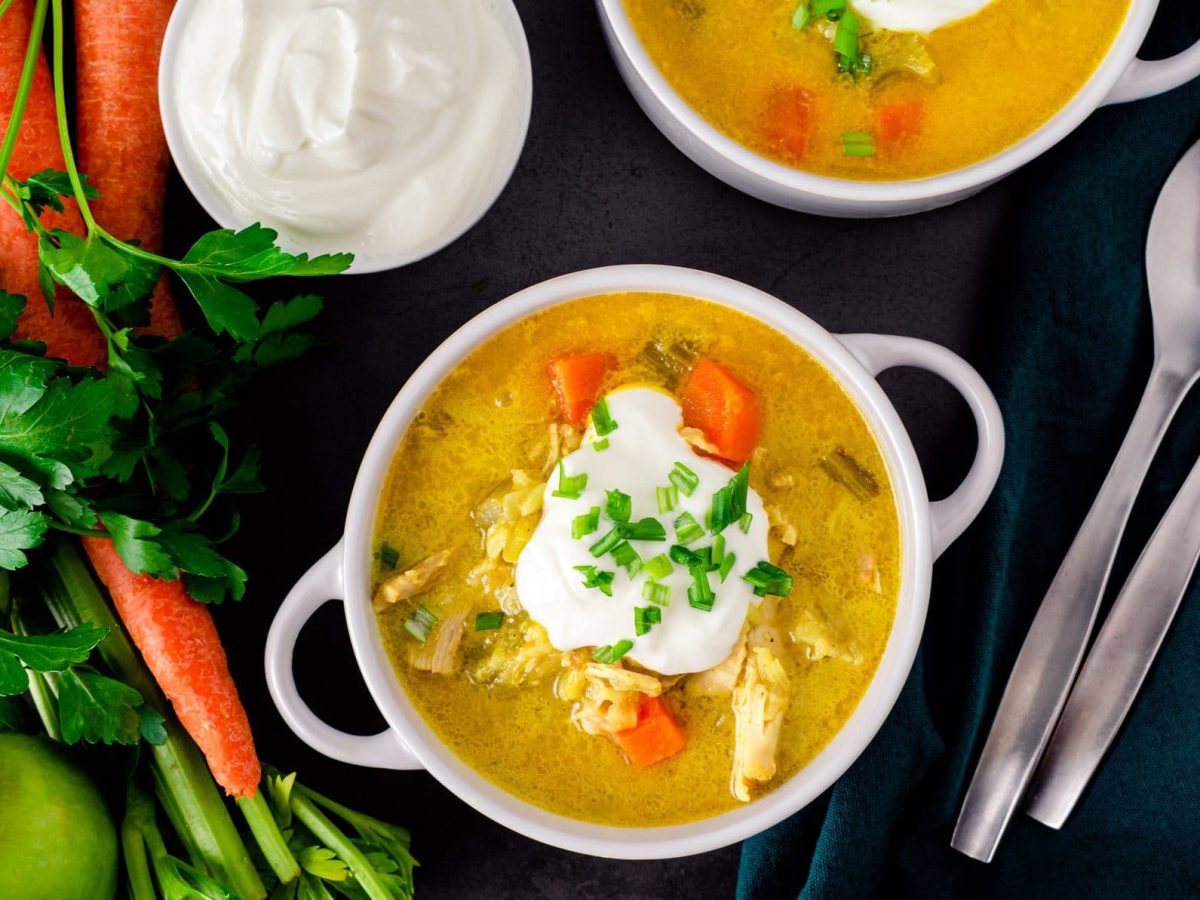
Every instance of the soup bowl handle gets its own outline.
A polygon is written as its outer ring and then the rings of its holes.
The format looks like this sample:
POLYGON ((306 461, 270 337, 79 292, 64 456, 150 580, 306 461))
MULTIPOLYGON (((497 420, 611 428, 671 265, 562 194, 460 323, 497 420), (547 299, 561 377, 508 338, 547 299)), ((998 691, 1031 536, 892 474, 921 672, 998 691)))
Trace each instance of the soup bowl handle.
POLYGON ((1200 76, 1200 40, 1176 55, 1160 60, 1146 60, 1134 58, 1118 80, 1115 86, 1104 101, 1104 105, 1133 101, 1157 95, 1180 86, 1200 76))
POLYGON ((874 334, 850 334, 837 337, 873 376, 894 367, 913 367, 929 371, 948 381, 965 399, 973 415, 978 435, 977 452, 971 468, 962 483, 950 496, 930 504, 933 558, 940 556, 951 543, 958 538, 979 513, 996 484, 1004 456, 1004 431, 1000 410, 991 392, 979 374, 960 357, 940 345, 913 338, 874 334))
POLYGON ((316 610, 331 600, 344 600, 342 577, 343 546, 339 542, 309 569, 291 590, 281 605, 270 628, 265 650, 266 677, 270 694, 282 717, 297 736, 315 750, 333 759, 366 767, 403 770, 420 769, 421 765, 391 728, 374 735, 352 735, 333 728, 316 716, 300 696, 295 682, 292 664, 295 645, 301 630, 316 610))

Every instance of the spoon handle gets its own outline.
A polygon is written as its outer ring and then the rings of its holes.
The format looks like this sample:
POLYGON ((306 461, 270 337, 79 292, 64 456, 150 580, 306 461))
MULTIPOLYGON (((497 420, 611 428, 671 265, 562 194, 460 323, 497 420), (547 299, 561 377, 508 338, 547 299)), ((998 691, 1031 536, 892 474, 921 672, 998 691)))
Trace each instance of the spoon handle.
POLYGON ((1128 432, 1105 481, 1038 610, 1013 669, 964 802, 950 845, 962 853, 985 862, 991 859, 1052 732, 1086 648, 1126 521, 1151 461, 1179 405, 1197 376, 1191 372, 1182 372, 1156 359, 1149 381, 1128 432))
POLYGON ((1036 775, 1025 809, 1032 817, 1052 827, 1060 828, 1086 787, 1128 713, 1175 616, 1200 556, 1200 465, 1198 461, 1150 539, 1113 604, 1084 663, 1036 775))

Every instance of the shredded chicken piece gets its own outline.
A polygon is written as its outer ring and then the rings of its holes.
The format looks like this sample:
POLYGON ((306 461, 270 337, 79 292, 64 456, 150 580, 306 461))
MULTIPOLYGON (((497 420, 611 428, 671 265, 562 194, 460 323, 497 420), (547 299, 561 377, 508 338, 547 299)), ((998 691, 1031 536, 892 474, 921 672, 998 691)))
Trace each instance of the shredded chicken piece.
MULTIPOLYGON (((604 734, 611 735, 634 726, 637 722, 641 693, 636 690, 624 690, 614 684, 610 673, 593 674, 585 669, 586 682, 582 698, 574 704, 571 714, 572 721, 586 733, 595 735, 604 734)), ((603 670, 610 669, 632 675, 636 674, 615 666, 598 666, 603 670)), ((660 692, 662 687, 655 682, 660 692)))
POLYGON ((551 645, 543 627, 530 620, 517 627, 506 628, 493 645, 491 653, 478 664, 472 673, 474 680, 482 682, 516 685, 540 683, 560 666, 561 653, 551 645))
POLYGON ((488 516, 476 520, 485 525, 484 550, 488 560, 502 560, 510 564, 514 564, 535 530, 541 511, 546 483, 521 469, 512 470, 508 484, 511 488, 498 497, 495 492, 485 503, 488 507, 488 516))
POLYGON ((566 424, 559 424, 560 446, 560 456, 564 456, 577 450, 581 446, 583 435, 582 431, 566 424))
POLYGON ((684 426, 679 428, 679 434, 682 439, 692 447, 714 456, 719 456, 719 448, 708 440, 703 432, 699 429, 692 427, 684 426))
POLYGON ((881 575, 876 563, 875 557, 869 553, 865 553, 860 557, 859 566, 859 579, 861 583, 868 587, 876 593, 882 593, 881 575))
POLYGON ((829 658, 843 661, 852 665, 860 665, 861 655, 851 641, 843 641, 833 634, 828 624, 806 608, 802 608, 789 631, 793 640, 804 645, 806 658, 813 661, 829 658))
POLYGON ((411 666, 416 669, 442 675, 454 674, 457 670, 457 651, 462 638, 467 617, 469 611, 464 607, 449 615, 437 627, 433 641, 410 650, 409 659, 411 666))
POLYGON ((747 649, 745 638, 748 628, 744 625, 733 651, 724 661, 716 666, 688 678, 687 689, 690 694, 701 696, 726 696, 732 694, 746 657, 747 649))
POLYGON ((798 539, 798 530, 784 515, 781 509, 775 505, 767 505, 765 508, 771 529, 782 543, 790 547, 794 547, 798 539))
POLYGON ((735 739, 734 758, 731 776, 731 790, 737 799, 747 803, 751 798, 752 783, 769 781, 776 773, 776 752, 783 721, 789 702, 789 685, 787 675, 781 663, 771 650, 761 646, 753 648, 747 657, 743 674, 733 694, 733 708, 735 716, 735 739))
POLYGON ((587 678, 605 681, 612 688, 622 691, 634 691, 653 697, 660 696, 663 690, 662 683, 653 676, 632 671, 616 665, 607 665, 593 662, 586 665, 584 672, 587 678))
POLYGON ((438 584, 443 576, 453 551, 447 549, 426 558, 409 570, 391 577, 384 581, 376 591, 374 602, 376 609, 382 609, 425 592, 438 584))
POLYGON ((775 473, 768 477, 768 484, 773 488, 779 490, 789 490, 795 486, 795 476, 791 473, 775 473))
POLYGON ((494 592, 494 596, 505 615, 511 617, 518 615, 523 609, 519 600, 515 586, 510 585, 498 588, 494 592))

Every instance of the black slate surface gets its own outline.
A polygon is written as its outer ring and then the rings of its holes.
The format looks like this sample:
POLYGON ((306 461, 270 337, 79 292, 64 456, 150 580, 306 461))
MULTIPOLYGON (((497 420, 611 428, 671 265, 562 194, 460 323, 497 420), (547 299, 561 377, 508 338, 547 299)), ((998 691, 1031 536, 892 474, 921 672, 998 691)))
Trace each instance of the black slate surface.
MULTIPOLYGON (((532 49, 535 89, 530 136, 518 169, 502 198, 480 224, 446 251, 404 270, 331 280, 316 287, 329 301, 319 329, 326 344, 301 363, 274 374, 254 389, 242 425, 263 445, 268 493, 245 504, 243 532, 232 549, 251 574, 251 591, 241 606, 216 611, 256 733, 261 756, 348 804, 411 827, 419 860, 418 887, 421 898, 709 898, 733 894, 738 848, 666 862, 621 862, 588 858, 546 847, 502 828, 465 806, 426 774, 359 769, 324 759, 290 734, 268 698, 262 673, 262 647, 271 618, 289 587, 339 536, 358 461, 386 405, 423 358, 468 318, 518 289, 563 273, 604 264, 655 262, 712 270, 774 293, 833 331, 886 331, 935 340, 978 362, 987 337, 977 332, 987 300, 993 248, 1005 231, 1013 184, 1002 184, 951 208, 910 218, 876 221, 833 221, 780 210, 731 190, 689 162, 642 115, 611 63, 591 4, 558 0, 517 0, 532 49)), ((964 407, 950 389, 924 373, 893 372, 883 381, 909 427, 935 497, 949 492, 965 471, 974 439, 964 407)), ((337 603, 317 614, 297 648, 297 678, 303 695, 331 724, 349 731, 372 733, 383 726, 357 673, 337 603)), ((177 180, 171 187, 169 240, 180 245, 210 224, 177 180)))

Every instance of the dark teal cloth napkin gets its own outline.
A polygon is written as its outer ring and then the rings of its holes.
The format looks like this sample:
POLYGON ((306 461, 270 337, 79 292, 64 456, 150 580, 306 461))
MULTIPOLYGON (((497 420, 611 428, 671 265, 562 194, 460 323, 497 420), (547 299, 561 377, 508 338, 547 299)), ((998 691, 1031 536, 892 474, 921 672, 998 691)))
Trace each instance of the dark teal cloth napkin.
MULTIPOLYGON (((921 649, 899 702, 871 746, 836 785, 809 808, 742 846, 739 898, 989 897, 1200 898, 1200 586, 1194 583, 1135 707, 1096 779, 1062 831, 1055 832, 1018 813, 991 865, 970 861, 948 847, 959 807, 1007 678, 1034 612, 1095 495, 1132 415, 1149 371, 1151 340, 1143 267, 1146 227, 1160 187, 1182 152, 1200 136, 1200 84, 1194 83, 1152 100, 1100 110, 1062 144, 1015 176, 1020 186, 1013 232, 997 250, 995 271, 1004 275, 992 294, 983 330, 989 343, 984 370, 1006 416, 1008 453, 997 491, 979 521, 935 568, 933 598, 921 649)), ((1112 583, 1118 585, 1200 451, 1200 400, 1190 399, 1158 457, 1136 509, 1112 583)), ((1200 9, 1195 0, 1164 0, 1144 55, 1163 56, 1183 48, 1200 36, 1200 9)))

